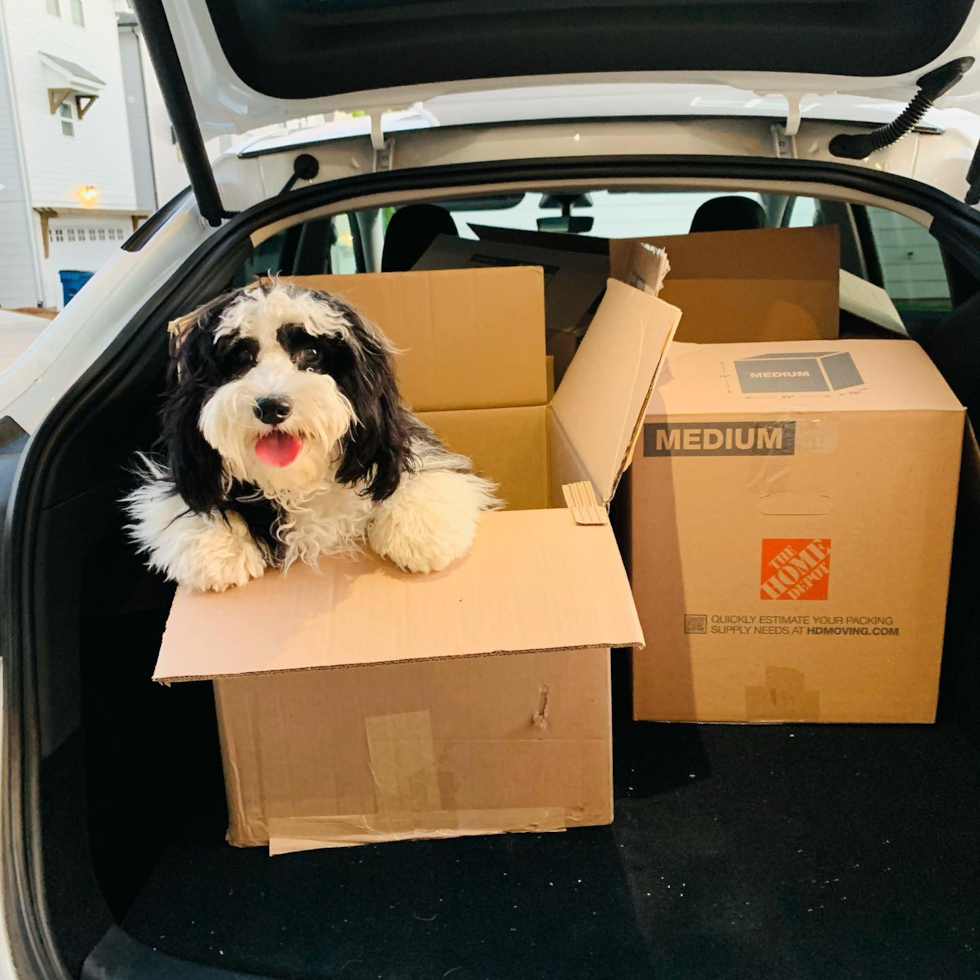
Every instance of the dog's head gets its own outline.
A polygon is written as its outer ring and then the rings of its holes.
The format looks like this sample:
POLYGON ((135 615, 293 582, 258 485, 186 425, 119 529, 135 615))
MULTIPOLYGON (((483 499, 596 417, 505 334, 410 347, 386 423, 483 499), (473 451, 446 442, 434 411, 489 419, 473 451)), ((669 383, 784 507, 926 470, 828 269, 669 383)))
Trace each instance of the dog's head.
POLYGON ((163 416, 164 438, 176 487, 194 511, 219 509, 231 479, 256 485, 271 496, 316 489, 329 479, 357 487, 376 501, 393 493, 408 458, 408 435, 394 380, 391 345, 339 297, 273 281, 218 297, 185 319, 173 342, 174 361, 163 416))

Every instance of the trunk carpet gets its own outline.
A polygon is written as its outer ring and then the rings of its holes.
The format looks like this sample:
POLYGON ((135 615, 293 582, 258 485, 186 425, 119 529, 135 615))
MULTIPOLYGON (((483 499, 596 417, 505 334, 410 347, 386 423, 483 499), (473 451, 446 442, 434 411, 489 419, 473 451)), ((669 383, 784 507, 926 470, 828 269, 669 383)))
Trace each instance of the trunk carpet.
POLYGON ((617 814, 614 826, 551 834, 395 844, 306 853, 271 859, 261 849, 235 850, 213 833, 186 834, 166 848, 122 925, 147 946, 193 961, 286 980, 381 978, 388 980, 554 980, 641 977, 687 980, 769 977, 822 980, 828 977, 955 980, 980 976, 980 785, 976 750, 955 726, 708 726, 623 724, 617 736, 617 814))

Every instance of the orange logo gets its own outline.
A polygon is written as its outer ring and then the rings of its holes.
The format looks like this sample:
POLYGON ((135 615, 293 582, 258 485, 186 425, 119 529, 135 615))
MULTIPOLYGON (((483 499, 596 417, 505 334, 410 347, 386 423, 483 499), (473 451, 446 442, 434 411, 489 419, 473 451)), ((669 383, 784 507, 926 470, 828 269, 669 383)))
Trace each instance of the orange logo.
POLYGON ((763 539, 760 596, 763 600, 824 600, 828 599, 831 543, 830 539, 763 539))

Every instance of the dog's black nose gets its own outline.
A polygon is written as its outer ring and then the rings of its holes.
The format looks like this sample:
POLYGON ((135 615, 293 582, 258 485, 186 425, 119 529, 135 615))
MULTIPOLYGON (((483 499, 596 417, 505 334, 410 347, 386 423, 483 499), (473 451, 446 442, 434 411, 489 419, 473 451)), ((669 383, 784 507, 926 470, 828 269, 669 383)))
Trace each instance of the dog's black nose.
POLYGON ((290 415, 291 407, 287 401, 280 398, 264 397, 257 400, 253 410, 257 418, 265 424, 274 425, 282 423, 290 415))

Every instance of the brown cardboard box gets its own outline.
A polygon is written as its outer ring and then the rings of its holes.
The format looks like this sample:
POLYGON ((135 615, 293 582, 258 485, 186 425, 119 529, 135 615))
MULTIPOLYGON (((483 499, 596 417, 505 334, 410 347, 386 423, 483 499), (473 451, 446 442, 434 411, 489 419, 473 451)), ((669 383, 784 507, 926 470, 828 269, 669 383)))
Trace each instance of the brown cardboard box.
MULTIPOLYGON (((709 232, 659 238, 646 238, 641 241, 666 249, 672 269, 660 296, 684 310, 684 319, 677 336, 678 342, 725 343, 803 339, 832 339, 838 337, 839 305, 839 241, 836 227, 709 232)), ((631 241, 610 241, 610 276, 628 282, 631 241)))
POLYGON ((413 268, 427 270, 521 266, 543 268, 545 289, 545 325, 548 332, 575 332, 600 296, 609 276, 609 266, 606 256, 468 239, 447 235, 439 235, 413 268))
POLYGON ((648 411, 643 441, 632 470, 632 583, 648 646, 633 656, 634 714, 637 719, 672 721, 932 722, 935 714, 964 411, 922 349, 909 340, 721 345, 674 345, 648 411))
POLYGON ((680 312, 638 289, 612 282, 588 336, 550 403, 546 403, 541 270, 504 269, 309 278, 307 284, 344 294, 381 324, 402 350, 398 364, 408 394, 455 449, 474 452, 487 475, 508 484, 522 509, 484 514, 471 555, 440 574, 410 575, 375 557, 323 560, 316 571, 297 565, 286 575, 270 572, 244 588, 216 595, 177 591, 154 677, 160 682, 214 679, 230 816, 229 839, 239 845, 269 844, 272 852, 410 838, 541 830, 610 822, 612 817, 608 647, 643 643, 638 618, 605 508, 630 457, 659 366, 680 312), (499 355, 489 337, 505 347, 510 370, 499 372, 499 355))
POLYGON ((579 340, 584 333, 609 276, 609 263, 606 254, 595 255, 557 249, 544 249, 516 244, 474 240, 440 234, 416 264, 414 269, 423 270, 533 266, 543 269, 545 288, 545 338, 547 354, 553 358, 556 381, 560 381, 572 360, 579 340))
MULTIPOLYGON (((632 246, 639 241, 664 249, 669 257, 671 270, 660 297, 682 309, 684 314, 676 339, 681 342, 716 343, 785 340, 834 339, 838 337, 839 309, 843 301, 851 305, 854 288, 842 288, 838 233, 836 227, 758 229, 617 240, 476 226, 472 229, 489 243, 515 248, 536 247, 541 254, 561 255, 564 248, 600 249, 608 254, 611 277, 629 283, 632 246)), ((578 261, 586 257, 573 251, 578 261)))

